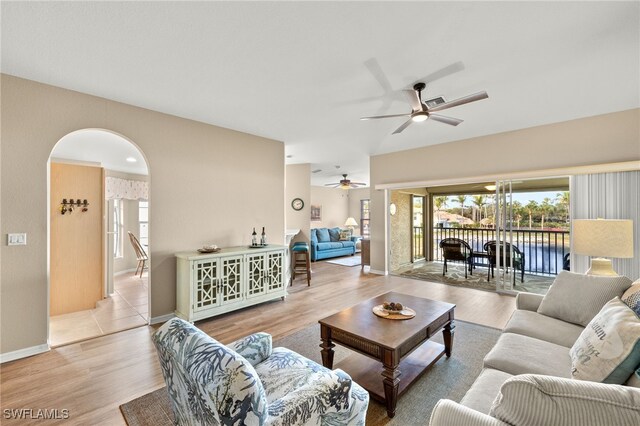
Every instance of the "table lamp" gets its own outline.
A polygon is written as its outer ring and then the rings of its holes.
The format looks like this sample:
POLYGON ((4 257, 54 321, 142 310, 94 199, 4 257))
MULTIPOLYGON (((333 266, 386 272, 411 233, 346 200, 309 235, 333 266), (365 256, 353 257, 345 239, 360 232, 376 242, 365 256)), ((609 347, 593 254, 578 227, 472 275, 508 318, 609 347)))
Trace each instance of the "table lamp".
POLYGON ((354 228, 358 226, 358 225, 354 218, 353 217, 349 217, 346 221, 344 225, 345 226, 349 228, 351 231, 353 235, 354 232, 354 228))
POLYGON ((633 220, 574 219, 572 223, 572 251, 577 254, 592 256, 590 268, 585 274, 592 275, 618 276, 612 267, 612 261, 603 257, 614 258, 633 258, 633 220))

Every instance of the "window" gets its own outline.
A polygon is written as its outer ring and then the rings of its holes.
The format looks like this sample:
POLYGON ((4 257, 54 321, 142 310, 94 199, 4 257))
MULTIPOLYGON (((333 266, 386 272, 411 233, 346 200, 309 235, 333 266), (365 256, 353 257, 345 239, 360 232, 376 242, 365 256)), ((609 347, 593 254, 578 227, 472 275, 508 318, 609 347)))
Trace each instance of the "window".
POLYGON ((139 201, 139 240, 142 246, 146 249, 149 243, 148 240, 149 239, 148 232, 148 223, 149 219, 148 210, 149 208, 148 201, 139 201))
POLYGON ((124 231, 123 214, 123 200, 114 199, 113 206, 113 237, 114 235, 113 254, 114 258, 123 258, 123 235, 124 231))
POLYGON ((369 238, 370 234, 369 228, 370 220, 370 199, 364 199, 360 201, 361 206, 360 229, 361 236, 364 238, 369 238))

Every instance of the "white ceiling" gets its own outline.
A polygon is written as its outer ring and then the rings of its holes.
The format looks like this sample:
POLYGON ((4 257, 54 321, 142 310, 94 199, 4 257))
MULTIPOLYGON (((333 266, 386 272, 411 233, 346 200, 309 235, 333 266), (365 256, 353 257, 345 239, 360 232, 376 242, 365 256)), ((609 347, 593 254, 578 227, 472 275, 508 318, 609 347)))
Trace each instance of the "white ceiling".
POLYGON ((102 167, 111 170, 122 172, 144 175, 148 174, 146 162, 139 150, 129 141, 113 133, 102 130, 92 129, 76 131, 65 136, 57 143, 51 154, 52 159, 62 159, 93 163, 100 163, 102 167), (127 161, 127 157, 136 160, 135 162, 127 161))
POLYGON ((2 2, 1 71, 10 74, 208 123, 284 141, 289 164, 307 162, 324 171, 312 175, 312 183, 319 185, 339 180, 341 173, 348 173, 352 180, 369 182, 367 156, 640 107, 640 1, 626 2, 162 2, 2 2), (486 89, 489 99, 450 109, 444 114, 466 120, 458 128, 430 121, 413 125, 399 135, 390 134, 403 122, 402 118, 360 122, 361 116, 410 112, 405 101, 393 101, 385 111, 383 95, 394 98, 381 83, 384 78, 395 91, 409 87, 417 80, 456 62, 463 62, 466 69, 429 84, 424 97, 443 95, 450 100, 486 89))

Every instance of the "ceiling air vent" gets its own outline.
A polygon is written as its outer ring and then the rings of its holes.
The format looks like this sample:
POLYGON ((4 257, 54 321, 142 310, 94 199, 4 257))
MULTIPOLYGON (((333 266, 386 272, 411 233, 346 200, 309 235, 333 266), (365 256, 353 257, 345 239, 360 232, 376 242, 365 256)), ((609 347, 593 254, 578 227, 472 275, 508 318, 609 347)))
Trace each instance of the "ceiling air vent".
POLYGON ((430 99, 424 102, 427 106, 429 108, 431 108, 441 104, 446 103, 444 97, 440 96, 432 99, 430 99))

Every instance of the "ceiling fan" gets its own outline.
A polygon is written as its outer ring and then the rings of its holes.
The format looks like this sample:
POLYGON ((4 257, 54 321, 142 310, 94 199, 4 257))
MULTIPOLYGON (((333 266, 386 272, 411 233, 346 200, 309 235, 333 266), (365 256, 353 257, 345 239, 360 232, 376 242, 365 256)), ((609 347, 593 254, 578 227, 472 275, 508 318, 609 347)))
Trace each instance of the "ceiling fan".
POLYGON ((463 120, 432 113, 476 101, 488 98, 487 92, 483 91, 454 100, 447 102, 442 102, 442 98, 432 101, 423 102, 421 92, 426 88, 426 84, 422 82, 418 82, 413 86, 413 90, 404 90, 405 93, 412 108, 412 112, 408 114, 398 114, 366 117, 362 117, 361 120, 366 120, 387 118, 400 117, 409 117, 409 119, 394 131, 393 134, 401 133, 405 129, 414 122, 421 122, 430 119, 455 126, 463 122, 463 120))
POLYGON ((366 183, 356 182, 352 182, 351 180, 347 179, 347 174, 342 174, 343 178, 344 179, 340 180, 338 183, 333 183, 325 184, 325 186, 336 188, 339 187, 343 189, 357 188, 362 186, 366 186, 367 184, 366 183))

